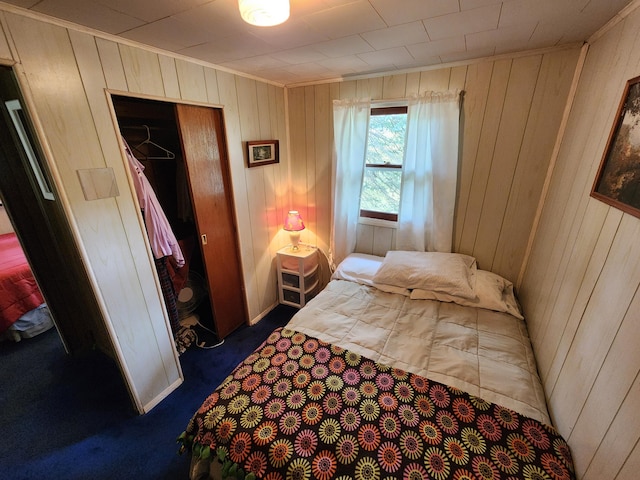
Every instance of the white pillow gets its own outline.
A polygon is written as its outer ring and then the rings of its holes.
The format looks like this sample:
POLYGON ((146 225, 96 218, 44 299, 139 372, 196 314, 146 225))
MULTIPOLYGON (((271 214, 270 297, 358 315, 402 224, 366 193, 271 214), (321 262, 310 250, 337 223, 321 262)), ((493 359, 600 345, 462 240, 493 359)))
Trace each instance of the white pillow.
POLYGON ((444 302, 452 302, 460 305, 486 309, 495 311, 508 313, 520 319, 524 319, 519 306, 514 294, 513 285, 511 282, 496 274, 491 272, 481 270, 477 270, 476 275, 476 286, 475 290, 477 297, 474 299, 468 299, 427 290, 419 289, 412 290, 410 297, 413 299, 419 299, 436 300, 444 302))
POLYGON ((477 264, 475 258, 464 254, 436 252, 388 251, 380 267, 373 278, 374 285, 379 284, 389 285, 409 289, 421 289, 443 293, 473 300, 476 296, 475 289, 477 264))
POLYGON ((352 253, 345 258, 337 267, 331 278, 334 279, 346 280, 366 285, 373 286, 388 293, 397 293, 408 297, 411 293, 407 289, 391 285, 378 285, 374 284, 373 279, 384 259, 383 257, 359 253, 352 253))
POLYGON ((346 280, 368 285, 373 285, 373 278, 383 261, 383 257, 359 253, 352 253, 347 256, 337 267, 331 278, 346 280))

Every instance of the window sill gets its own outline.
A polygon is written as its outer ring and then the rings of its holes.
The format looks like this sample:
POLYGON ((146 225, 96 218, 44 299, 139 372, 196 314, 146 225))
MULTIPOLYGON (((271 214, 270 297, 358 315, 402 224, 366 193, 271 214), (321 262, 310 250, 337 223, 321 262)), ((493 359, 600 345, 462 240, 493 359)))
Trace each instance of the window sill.
POLYGON ((380 227, 391 228, 396 229, 398 222, 396 221, 392 221, 373 218, 365 217, 359 217, 358 223, 363 225, 367 225, 380 227))

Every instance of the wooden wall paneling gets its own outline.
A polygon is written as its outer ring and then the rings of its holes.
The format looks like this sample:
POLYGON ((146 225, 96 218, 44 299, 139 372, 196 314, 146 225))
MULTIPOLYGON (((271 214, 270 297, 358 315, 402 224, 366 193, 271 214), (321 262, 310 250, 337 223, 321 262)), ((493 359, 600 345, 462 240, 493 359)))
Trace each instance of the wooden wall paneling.
POLYGON ((158 55, 152 52, 123 44, 119 44, 119 47, 128 87, 128 91, 147 95, 158 96, 165 96, 164 88, 158 55))
POLYGON ((375 227, 369 224, 365 224, 359 223, 357 229, 357 233, 356 246, 355 251, 359 253, 373 254, 374 246, 374 231, 375 227))
POLYGON ((315 226, 315 220, 309 216, 308 207, 313 201, 312 193, 310 190, 309 175, 314 177, 315 170, 313 160, 308 157, 313 154, 314 137, 313 139, 315 99, 309 89, 314 87, 301 87, 297 97, 304 108, 297 113, 296 119, 291 121, 299 123, 295 132, 291 127, 291 138, 297 137, 297 149, 292 154, 289 172, 290 172, 291 208, 299 211, 302 216, 309 224, 309 229, 301 232, 301 238, 304 243, 315 243, 310 232, 315 226), (310 173, 309 169, 313 169, 314 173, 310 173))
MULTIPOLYGON (((352 80, 351 81, 341 82, 339 85, 339 99, 346 99, 363 98, 359 96, 358 85, 356 81, 352 80)), ((362 93, 366 96, 368 94, 362 93)), ((369 86, 371 84, 366 84, 369 86)))
POLYGON ((178 73, 176 67, 176 59, 165 55, 158 55, 159 64, 164 88, 165 96, 169 98, 178 99, 182 98, 181 89, 178 78, 178 73))
POLYGON ((305 140, 305 152, 304 157, 306 164, 304 167, 306 171, 306 177, 304 180, 306 200, 302 208, 305 212, 306 217, 309 223, 308 227, 302 233, 307 243, 317 245, 317 215, 316 166, 317 162, 316 153, 316 139, 315 135, 316 127, 316 110, 317 106, 314 86, 304 87, 305 103, 305 118, 304 122, 306 139, 305 140))
POLYGON ((246 159, 239 115, 238 94, 234 75, 226 72, 218 71, 217 75, 220 103, 225 106, 223 110, 225 122, 225 126, 234 194, 236 215, 240 245, 246 301, 250 319, 256 318, 261 312, 258 289, 259 285, 256 273, 256 264, 254 258, 252 236, 249 196, 245 180, 246 159))
POLYGON ((84 197, 76 173, 76 168, 105 167, 104 159, 97 140, 94 124, 86 101, 81 78, 77 69, 76 61, 67 30, 19 16, 6 14, 14 38, 19 49, 26 77, 34 102, 38 107, 37 113, 44 127, 48 142, 55 156, 54 160, 65 190, 76 211, 85 207, 84 197), (82 133, 88 135, 84 140, 82 133))
MULTIPOLYGON (((640 257, 634 254, 640 234, 640 223, 633 217, 625 214, 618 228, 602 271, 594 287, 566 358, 551 397, 557 417, 557 424, 566 437, 573 428, 580 410, 576 406, 583 405, 590 393, 591 388, 609 350, 615 334, 619 327, 640 281, 640 257), (609 301, 614 295, 617 301, 609 301)), ((610 214, 617 216, 621 213, 617 211, 610 214)))
POLYGON ((542 189, 546 178, 547 170, 571 85, 580 50, 576 48, 548 54, 543 57, 521 147, 519 153, 511 190, 508 199, 502 229, 499 236, 492 270, 516 282, 519 274, 542 189))
MULTIPOLYGON (((262 280, 264 287, 263 311, 270 308, 277 303, 277 285, 275 261, 277 248, 275 240, 282 220, 277 214, 277 198, 279 186, 276 182, 276 176, 279 172, 280 163, 262 167, 263 174, 264 203, 262 207, 266 226, 267 254, 266 262, 269 266, 270 270, 262 280)), ((275 87, 261 82, 255 83, 258 106, 258 113, 260 133, 260 138, 269 139, 281 139, 280 146, 286 145, 285 137, 279 134, 276 103, 275 102, 275 87)), ((286 150, 279 150, 280 161, 282 163, 286 150)))
MULTIPOLYGON (((511 60, 502 60, 494 63, 489 88, 488 95, 485 105, 478 147, 474 164, 472 179, 465 209, 465 215, 460 234, 459 253, 474 254, 474 248, 488 182, 504 104, 512 62, 511 60)), ((489 270, 489 266, 481 263, 480 268, 489 270)))
POLYGON ((373 232, 373 244, 371 253, 374 255, 385 256, 386 252, 392 249, 394 244, 394 235, 395 229, 383 227, 374 227, 373 232))
MULTIPOLYGON (((605 105, 600 96, 587 93, 597 85, 601 84, 605 76, 609 75, 611 57, 607 51, 599 46, 591 46, 580 80, 572 111, 554 170, 533 245, 530 257, 519 293, 525 312, 530 319, 529 328, 534 337, 537 333, 538 311, 544 311, 547 302, 552 295, 553 280, 555 267, 562 261, 562 249, 563 241, 574 222, 582 216, 577 209, 584 194, 584 188, 592 179, 580 165, 584 161, 587 144, 593 141, 594 136, 601 138, 608 133, 608 129, 597 120, 597 114, 605 105), (588 67, 588 63, 600 64, 604 62, 606 66, 601 70, 588 67), (587 141, 573 132, 587 132, 587 141), (535 258, 541 258, 545 261, 531 261, 535 258)), ((586 203, 582 203, 582 208, 586 208, 586 203)))
MULTIPOLYGON (((272 86, 261 82, 255 82, 258 112, 259 137, 263 139, 280 139, 277 122, 275 100, 272 96, 272 86)), ((267 229, 268 244, 272 259, 275 258, 275 252, 278 250, 271 244, 277 232, 278 224, 281 220, 277 220, 275 214, 275 200, 276 196, 275 183, 275 171, 279 168, 279 164, 274 164, 263 168, 265 197, 264 212, 266 221, 267 229)), ((281 162, 283 152, 279 151, 281 162)), ((280 144, 287 144, 283 140, 280 144)))
MULTIPOLYGON (((596 224, 590 228, 596 230, 598 238, 593 250, 582 252, 581 262, 586 264, 583 275, 580 281, 580 287, 576 297, 565 300, 570 306, 569 316, 562 319, 564 323, 559 330, 555 332, 549 331, 549 335, 553 334, 560 335, 559 342, 550 365, 542 379, 551 411, 555 410, 555 402, 553 394, 566 360, 567 355, 571 348, 577 331, 580 326, 594 288, 600 276, 608 255, 610 247, 619 225, 621 218, 621 212, 614 210, 607 206, 605 221, 599 229, 596 224)), ((594 215, 595 221, 599 219, 594 215)), ((596 199, 590 201, 595 203, 596 199)), ((559 300, 565 302, 564 298, 559 300)))
POLYGON ((439 92, 447 91, 449 88, 449 84, 451 72, 451 68, 440 68, 442 69, 429 70, 421 72, 419 89, 420 94, 430 91, 439 92))
POLYGON ((382 98, 387 99, 401 99, 405 97, 406 87, 406 75, 402 74, 396 75, 388 75, 383 78, 383 87, 382 98))
MULTIPOLYGON (((281 163, 264 168, 264 180, 265 200, 264 211, 267 227, 267 249, 269 253, 271 271, 265 280, 265 304, 274 305, 277 301, 277 291, 276 264, 275 258, 278 245, 278 236, 282 220, 279 214, 280 210, 278 199, 280 187, 280 173, 281 163)), ((261 119, 261 137, 279 140, 283 138, 279 133, 277 119, 277 109, 275 95, 273 87, 259 82, 256 84, 257 90, 257 95, 261 103, 259 107, 261 119)), ((280 150, 280 163, 283 162, 283 152, 280 150)), ((287 142, 281 142, 282 146, 287 142)))
POLYGON ((117 43, 99 38, 95 39, 100 59, 100 61, 107 88, 115 90, 126 91, 128 87, 119 48, 117 43))
POLYGON ((331 242, 332 224, 333 218, 332 214, 333 204, 333 193, 334 181, 333 174, 334 168, 333 163, 335 159, 334 137, 333 116, 333 101, 341 98, 340 94, 342 84, 337 82, 329 85, 329 97, 330 101, 329 106, 329 139, 330 155, 329 162, 330 166, 328 171, 331 172, 329 182, 329 197, 326 199, 328 211, 328 216, 327 221, 329 234, 327 238, 328 247, 327 252, 328 258, 331 258, 331 242))
MULTIPOLYGON (((96 124, 96 128, 103 152, 105 152, 105 159, 108 154, 114 155, 116 159, 121 157, 117 148, 110 148, 109 143, 113 144, 113 125, 104 92, 105 84, 102 67, 94 37, 69 30, 69 36, 82 80, 93 117, 96 124), (109 139, 105 138, 109 133, 109 139)), ((118 354, 114 349, 114 345, 105 325, 98 325, 96 331, 96 342, 103 351, 108 353, 112 358, 119 358, 118 354)), ((119 189, 128 188, 127 176, 117 175, 117 165, 114 171, 119 189)), ((121 167, 120 172, 125 173, 121 167)))
POLYGON ((468 67, 466 64, 461 66, 453 67, 451 70, 448 87, 449 90, 453 91, 457 89, 464 90, 464 86, 465 86, 468 67))
MULTIPOLYGON (((265 283, 270 276, 272 259, 269 250, 268 225, 264 210, 265 205, 264 170, 271 166, 267 165, 244 169, 250 221, 252 253, 258 289, 259 311, 262 312, 269 307, 267 299, 272 298, 267 291, 265 283)), ((238 105, 238 111, 243 142, 251 140, 267 140, 261 137, 257 93, 255 80, 242 77, 236 77, 236 82, 238 105)))
MULTIPOLYGON (((513 187, 513 178, 526 129, 542 58, 538 55, 514 59, 505 99, 505 108, 501 120, 491 168, 473 252, 482 268, 494 270, 494 261, 498 240, 504 229, 511 226, 504 223, 504 217, 510 193, 513 187)), ((519 271, 519 264, 514 272, 496 271, 515 282, 519 271)))
MULTIPOLYGON (((612 478, 614 476, 595 467, 591 460, 596 453, 602 439, 607 442, 606 436, 610 426, 614 424, 617 416, 622 414, 613 406, 622 405, 640 371, 640 350, 637 346, 637 341, 640 336, 640 324, 637 320, 637 314, 640 310, 640 294, 636 291, 633 299, 628 307, 621 325, 615 336, 608 353, 594 383, 592 391, 578 417, 574 428, 567 441, 574 445, 580 445, 576 450, 580 453, 582 467, 578 472, 580 478, 585 478, 584 471, 588 469, 592 478, 612 478)), ((635 400, 635 412, 631 412, 632 418, 622 417, 623 422, 631 422, 637 415, 637 410, 640 406, 638 395, 635 400)), ((636 442, 637 438, 628 445, 620 445, 621 453, 625 454, 636 442)), ((615 461, 612 468, 608 456, 604 462, 607 469, 616 468, 615 461)), ((639 436, 640 429, 636 429, 635 437, 639 436)))
POLYGON ((570 318, 579 321, 579 315, 571 315, 590 264, 588 252, 593 252, 599 239, 609 208, 601 202, 590 201, 587 208, 589 212, 584 216, 574 243, 571 252, 567 254, 568 260, 562 274, 557 276, 562 280, 549 292, 553 300, 549 300, 547 307, 544 311, 539 311, 538 316, 543 316, 535 322, 536 329, 531 329, 530 337, 533 338, 535 332, 538 370, 542 378, 549 378, 549 372, 556 357, 564 358, 568 349, 570 340, 578 325, 567 323, 570 318), (562 297, 558 294, 562 290, 562 297))
MULTIPOLYGON (((116 181, 119 186, 120 195, 115 198, 126 231, 131 232, 126 236, 131 254, 131 259, 138 277, 143 279, 154 278, 154 267, 144 235, 144 229, 135 205, 119 143, 114 140, 114 125, 104 91, 106 87, 97 47, 93 37, 87 34, 69 31, 69 35, 93 120, 104 157, 106 165, 113 169, 116 181), (137 238, 130 234, 136 231, 140 232, 137 238)), ((181 374, 172 340, 172 334, 159 286, 152 282, 139 282, 148 312, 148 321, 152 336, 145 330, 142 336, 136 338, 136 343, 148 341, 158 346, 158 356, 162 362, 167 387, 181 379, 181 374)), ((111 340, 106 338, 102 341, 112 350, 111 340)), ((120 327, 116 326, 116 335, 120 327)), ((138 322, 145 317, 138 317, 138 322)))
POLYGON ((616 477, 618 479, 632 479, 636 476, 638 471, 640 471, 640 441, 634 445, 633 451, 629 455, 626 460, 616 477))
POLYGON ((176 59, 175 62, 180 89, 181 98, 185 100, 206 103, 208 99, 204 71, 204 67, 198 64, 180 59, 176 59))
POLYGON ((274 170, 274 179, 276 218, 276 230, 274 238, 278 247, 287 243, 282 237, 283 233, 282 227, 289 205, 289 177, 288 172, 290 161, 290 156, 288 124, 288 118, 286 98, 287 93, 284 88, 272 86, 270 89, 270 105, 272 116, 275 115, 274 123, 276 126, 277 137, 282 140, 280 144, 280 162, 274 170))
POLYGON ((333 83, 329 84, 330 95, 330 99, 332 100, 342 98, 340 97, 341 83, 333 83))
MULTIPOLYGON (((101 148, 107 158, 106 152, 118 158, 122 158, 113 141, 113 132, 114 128, 108 104, 106 100, 104 91, 106 83, 100 58, 94 36, 70 30, 69 35, 79 72, 87 97, 92 118, 101 144, 101 148), (110 134, 107 139, 106 132, 110 134)), ((127 181, 126 175, 119 178, 127 181)), ((120 172, 124 173, 124 168, 120 168, 120 172)))
POLYGON ((8 34, 3 27, 5 23, 4 16, 4 12, 0 12, 0 59, 5 60, 12 60, 13 58, 12 52, 9 43, 7 36, 8 34))
POLYGON ((206 90, 207 92, 207 101, 211 104, 216 105, 220 105, 220 96, 218 90, 217 70, 211 68, 205 67, 204 70, 206 90))
POLYGON ((421 72, 411 72, 406 75, 407 79, 406 80, 405 96, 408 97, 412 95, 416 95, 420 93, 420 84, 421 72))
POLYGON ((601 478, 625 480, 636 477, 640 463, 638 409, 640 402, 639 378, 640 364, 637 353, 638 319, 638 285, 640 278, 637 256, 631 245, 637 242, 639 220, 590 198, 589 193, 617 108, 626 80, 637 75, 640 62, 638 30, 640 23, 640 12, 638 8, 590 45, 584 67, 531 253, 531 259, 524 273, 522 286, 529 325, 541 324, 540 334, 533 338, 537 355, 540 345, 545 349, 548 339, 560 337, 551 366, 541 372, 549 398, 550 410, 561 433, 568 439, 576 464, 578 478, 589 479, 601 478))
MULTIPOLYGON (((607 66, 605 70, 586 68, 582 75, 577 98, 573 106, 567 132, 588 131, 587 140, 575 135, 565 135, 570 140, 563 143, 559 154, 571 159, 569 163, 559 163, 555 168, 557 177, 552 178, 548 206, 560 211, 561 215, 550 215, 549 221, 552 225, 548 230, 554 238, 553 251, 543 255, 548 260, 538 265, 529 265, 527 269, 536 272, 542 265, 546 266, 544 281, 530 282, 525 294, 531 289, 537 292, 539 300, 528 308, 540 311, 531 324, 532 337, 535 346, 549 346, 543 341, 537 342, 538 338, 557 338, 556 332, 548 327, 551 318, 553 327, 561 317, 557 317, 556 311, 570 310, 574 305, 570 289, 565 289, 565 273, 572 255, 572 248, 578 237, 585 235, 582 225, 583 220, 598 232, 604 220, 604 214, 584 216, 588 207, 593 212, 602 212, 602 209, 591 208, 593 201, 587 196, 600 161, 599 151, 603 150, 615 112, 610 105, 617 105, 615 89, 606 89, 594 97, 588 93, 592 88, 600 89, 603 82, 616 83, 610 77, 615 68, 610 50, 615 49, 623 37, 612 36, 604 42, 590 49, 588 60, 591 64, 604 62, 607 66), (608 116, 598 114, 609 111, 608 116), (593 223, 600 216, 599 223, 593 223), (563 293, 557 302, 561 289, 563 293), (589 168, 584 167, 588 161, 589 168)), ((546 234, 544 227, 540 232, 546 234)))
MULTIPOLYGON (((605 75, 599 74, 598 84, 603 81, 610 87, 605 89, 597 96, 602 104, 602 109, 593 110, 591 127, 594 134, 589 135, 585 151, 597 154, 586 156, 591 159, 590 169, 582 168, 578 178, 583 178, 584 172, 588 172, 583 184, 579 184, 582 188, 582 203, 593 200, 587 196, 600 163, 601 154, 604 150, 609 131, 617 110, 618 103, 627 78, 637 75, 634 67, 640 60, 640 56, 637 52, 640 47, 640 39, 637 35, 636 28, 624 28, 620 37, 613 36, 610 42, 602 42, 605 44, 610 43, 610 47, 606 47, 608 56, 614 59, 612 64, 607 67, 613 70, 606 71, 605 75), (620 43, 625 44, 629 42, 635 42, 634 47, 629 50, 616 48, 612 45, 620 43), (598 115, 598 112, 609 112, 608 116, 598 115), (612 76, 611 71, 618 72, 612 76)), ((566 255, 562 255, 559 271, 563 270, 566 255)), ((573 228, 568 239, 574 239, 573 228)), ((557 277, 554 286, 559 284, 557 277)))
MULTIPOLYGON (((536 264, 530 262, 526 273, 535 275, 543 274, 545 278, 527 283, 521 296, 529 321, 529 330, 539 361, 543 381, 548 387, 547 396, 557 380, 557 374, 567 352, 580 319, 586 299, 576 291, 578 278, 573 275, 583 275, 587 267, 587 259, 581 259, 589 250, 582 250, 584 242, 591 238, 594 243, 598 236, 607 211, 592 205, 594 201, 587 196, 599 163, 600 157, 592 152, 602 151, 614 113, 610 112, 609 119, 597 114, 610 108, 609 102, 617 103, 611 92, 605 91, 594 100, 590 94, 583 94, 595 85, 599 85, 609 77, 610 71, 587 69, 584 73, 573 110, 574 114, 568 124, 567 132, 590 131, 586 141, 580 137, 567 135, 576 141, 566 142, 559 153, 571 159, 570 164, 557 164, 546 204, 560 214, 549 216, 539 230, 538 235, 548 236, 554 248, 542 256, 545 260, 536 264), (537 301, 531 302, 526 295, 538 295, 537 301), (564 278, 568 268, 571 276, 564 278), (590 162, 588 169, 584 165, 586 161, 590 162), (585 216, 588 207, 591 213, 585 216), (552 353, 549 359, 545 353, 552 353)), ((590 61, 608 61, 609 55, 606 49, 594 48, 590 61)))
POLYGON ((598 450, 588 465, 582 465, 579 451, 576 463, 576 473, 581 480, 619 479, 623 480, 637 478, 638 471, 623 470, 625 463, 631 454, 635 454, 636 458, 640 437, 640 416, 638 412, 640 405, 640 377, 636 377, 632 387, 621 404, 615 418, 603 439, 598 450), (619 473, 622 469, 625 473, 619 473))
POLYGON ((110 319, 118 335, 119 344, 131 379, 130 386, 139 409, 151 404, 157 399, 159 383, 166 384, 167 376, 148 376, 148 366, 155 364, 158 353, 156 342, 136 342, 138 338, 155 338, 137 276, 131 274, 131 266, 134 262, 116 205, 116 201, 112 198, 90 202, 85 201, 76 175, 77 168, 105 167, 105 161, 98 138, 67 31, 62 28, 10 14, 8 20, 26 72, 34 100, 69 201, 93 272, 100 286, 100 291, 110 319))
POLYGON ((276 125, 272 125, 272 120, 269 95, 269 85, 265 83, 254 81, 257 110, 257 119, 259 127, 259 136, 263 139, 272 139, 277 138, 276 131, 276 125))
POLYGON ((464 88, 465 92, 462 103, 460 131, 462 139, 460 146, 460 162, 458 188, 454 229, 454 251, 461 252, 462 233, 464 228, 467 210, 469 206, 469 200, 476 161, 478 154, 492 74, 494 62, 483 62, 474 64, 468 66, 464 88))
MULTIPOLYGON (((287 206, 287 210, 298 209, 304 213, 304 208, 307 203, 306 190, 306 143, 307 139, 305 122, 307 117, 306 111, 308 107, 306 103, 305 87, 300 87, 289 90, 289 118, 290 140, 291 142, 289 164, 290 198, 287 206)), ((290 242, 287 233, 285 239, 287 244, 290 242)))
POLYGON ((315 185, 316 194, 315 199, 317 246, 326 253, 329 248, 331 204, 331 169, 333 137, 332 122, 332 107, 329 85, 323 84, 315 87, 315 144, 315 176, 316 180, 315 185))
MULTIPOLYGON (((355 80, 355 93, 351 94, 345 93, 350 89, 348 85, 342 84, 341 87, 341 99, 350 98, 356 98, 363 99, 361 98, 379 99, 383 98, 384 82, 384 77, 376 77, 372 78, 355 80), (344 96, 349 95, 351 96, 344 96)), ((354 84, 353 81, 348 83, 354 84)))
MULTIPOLYGON (((263 88, 267 99, 270 124, 269 129, 269 137, 280 140, 280 162, 265 170, 265 190, 266 202, 265 211, 268 223, 269 248, 271 261, 271 273, 268 280, 267 295, 271 300, 272 305, 277 302, 276 251, 285 243, 282 227, 285 216, 285 209, 288 205, 288 178, 287 174, 288 162, 288 156, 286 128, 284 121, 284 89, 272 85, 258 84, 259 89, 263 88)), ((259 91, 258 96, 262 95, 259 91)))
MULTIPOLYGON (((464 133, 465 125, 465 121, 463 112, 464 106, 464 94, 461 94, 460 101, 459 131, 458 174, 458 178, 456 196, 456 204, 454 211, 452 247, 452 251, 457 251, 458 239, 457 231, 458 217, 460 213, 459 207, 460 205, 459 198, 460 200, 464 165, 463 158, 463 154, 465 139, 464 133)), ((468 65, 464 65, 451 68, 448 87, 449 92, 457 90, 464 91, 467 78, 468 65)), ((465 178, 467 175, 465 171, 465 178)))

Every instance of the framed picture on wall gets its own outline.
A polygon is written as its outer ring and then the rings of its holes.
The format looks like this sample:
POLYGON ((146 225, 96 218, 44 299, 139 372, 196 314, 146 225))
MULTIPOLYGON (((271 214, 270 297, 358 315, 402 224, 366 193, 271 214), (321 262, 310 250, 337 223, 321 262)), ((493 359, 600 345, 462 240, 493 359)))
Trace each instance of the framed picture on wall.
POLYGON ((253 167, 270 164, 279 163, 279 140, 263 140, 261 141, 247 141, 248 157, 248 167, 253 167))
POLYGON ((640 76, 628 80, 611 130, 606 148, 596 177, 591 192, 591 196, 634 216, 640 217, 640 76))

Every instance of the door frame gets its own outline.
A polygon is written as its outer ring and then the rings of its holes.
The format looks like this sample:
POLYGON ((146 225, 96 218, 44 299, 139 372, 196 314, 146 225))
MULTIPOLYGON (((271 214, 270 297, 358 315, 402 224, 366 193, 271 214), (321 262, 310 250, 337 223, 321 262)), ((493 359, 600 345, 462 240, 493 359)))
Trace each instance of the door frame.
POLYGON ((28 168, 24 146, 16 137, 17 133, 13 124, 8 117, 7 110, 2 104, 2 121, 7 127, 3 133, 4 142, 2 148, 7 162, 6 167, 10 174, 3 191, 5 209, 45 298, 66 351, 71 354, 97 346, 113 357, 113 345, 103 329, 104 316, 96 294, 95 284, 84 260, 82 247, 73 218, 69 213, 67 198, 60 186, 60 179, 54 163, 49 161, 51 152, 35 109, 23 80, 24 75, 19 64, 8 65, 4 63, 0 67, 13 75, 13 91, 3 91, 9 100, 19 100, 29 134, 30 146, 40 162, 40 175, 45 178, 51 190, 51 195, 44 196, 32 167, 28 168), (84 296, 66 293, 63 288, 57 288, 56 283, 66 278, 57 274, 47 260, 55 262, 60 266, 64 265, 80 283, 76 291, 92 298, 84 300, 73 300, 84 296), (84 308, 94 321, 89 327, 94 330, 89 339, 84 331, 84 338, 75 334, 74 330, 83 329, 81 325, 72 322, 66 313, 75 306, 80 312, 84 308), (21 182, 18 189, 7 187, 17 181, 21 182), (56 298, 62 293, 63 301, 53 297, 55 291, 56 298), (30 214, 29 222, 21 219, 30 214), (39 250, 45 250, 49 255, 42 254, 39 250))
MULTIPOLYGON (((221 116, 221 146, 224 150, 225 172, 228 178, 228 190, 226 194, 231 202, 230 208, 234 230, 233 234, 237 248, 237 258, 242 289, 241 293, 243 308, 243 323, 250 325, 246 294, 246 281, 242 264, 242 259, 234 192, 228 145, 228 138, 225 120, 225 110, 223 105, 180 99, 175 99, 139 93, 106 88, 105 91, 118 141, 122 148, 124 147, 119 132, 119 124, 113 102, 113 96, 118 96, 159 102, 173 106, 176 112, 176 105, 183 105, 208 108, 219 111, 221 116)), ((150 260, 153 261, 153 255, 145 229, 143 215, 138 211, 140 228, 145 240, 150 260)), ((128 166, 126 165, 127 159, 123 156, 122 158, 133 197, 136 197, 134 184, 128 166)), ((161 287, 157 275, 154 271, 154 280, 158 293, 162 297, 161 287)), ((163 302, 162 306, 168 321, 168 316, 163 302)), ((178 119, 176 113, 176 124, 179 131, 178 119)), ((198 247, 202 248, 197 238, 198 247)), ((230 332, 224 332, 226 336, 230 332)), ((214 309, 212 299, 212 310, 214 309)))
MULTIPOLYGON (((47 222, 53 221, 61 223, 60 227, 65 237, 77 268, 81 268, 81 277, 85 283, 87 296, 92 304, 96 318, 93 326, 100 330, 93 338, 94 342, 89 348, 97 347, 116 362, 134 407, 140 413, 144 413, 145 409, 137 397, 131 377, 125 365, 122 351, 114 340, 117 336, 111 323, 106 320, 108 310, 100 293, 97 280, 86 260, 87 253, 82 242, 78 226, 75 221, 58 169, 43 126, 38 115, 38 110, 33 100, 24 69, 20 63, 0 61, 0 66, 12 69, 19 98, 22 103, 22 108, 27 115, 42 165, 55 197, 58 215, 54 220, 45 215, 47 222)), ((56 300, 46 288, 48 271, 38 258, 32 258, 29 253, 39 245, 32 245, 22 234, 20 224, 20 206, 16 201, 13 206, 5 200, 4 205, 15 232, 20 240, 31 267, 45 299, 49 303, 56 300)), ((67 325, 68 319, 63 315, 58 314, 50 307, 53 320, 66 352, 73 355, 75 348, 70 345, 65 332, 74 325, 67 325)), ((47 248, 47 244, 54 245, 62 240, 53 236, 38 248, 47 248)), ((39 188, 31 181, 32 190, 39 188)), ((22 162, 22 167, 26 170, 26 166, 22 162)), ((5 191, 2 196, 8 197, 5 191)))

